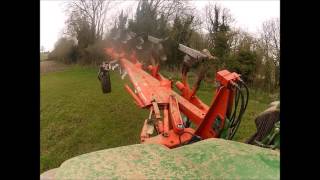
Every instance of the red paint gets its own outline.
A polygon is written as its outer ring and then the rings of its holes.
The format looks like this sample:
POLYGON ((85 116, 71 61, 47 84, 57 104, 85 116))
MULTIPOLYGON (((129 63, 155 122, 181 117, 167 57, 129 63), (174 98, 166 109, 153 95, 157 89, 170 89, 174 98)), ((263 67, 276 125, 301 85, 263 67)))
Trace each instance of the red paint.
POLYGON ((240 79, 240 75, 236 73, 232 73, 226 70, 218 71, 215 79, 220 82, 220 86, 216 91, 212 104, 209 106, 204 103, 195 95, 198 88, 195 84, 192 90, 187 82, 186 74, 182 76, 182 82, 176 82, 177 87, 181 92, 181 96, 172 90, 172 82, 159 73, 159 65, 155 66, 150 65, 146 68, 151 73, 147 73, 142 67, 142 65, 138 60, 135 51, 128 56, 123 51, 117 52, 112 48, 106 48, 105 52, 114 59, 118 59, 122 67, 127 73, 130 80, 136 92, 133 92, 128 85, 125 85, 126 90, 133 98, 136 103, 139 107, 147 108, 157 115, 158 119, 162 111, 161 118, 156 120, 154 125, 158 135, 151 137, 147 133, 147 121, 146 119, 140 135, 142 143, 153 143, 162 144, 170 148, 178 147, 182 143, 188 142, 192 137, 191 133, 199 136, 203 139, 212 138, 217 138, 221 135, 219 130, 223 129, 226 114, 232 112, 232 104, 235 90, 232 86, 232 82, 236 82, 240 79), (197 127, 196 129, 186 128, 183 125, 182 114, 190 119, 197 127), (212 128, 215 123, 218 116, 220 117, 221 121, 218 131, 212 128), (154 106, 158 106, 159 110, 153 111, 154 106))

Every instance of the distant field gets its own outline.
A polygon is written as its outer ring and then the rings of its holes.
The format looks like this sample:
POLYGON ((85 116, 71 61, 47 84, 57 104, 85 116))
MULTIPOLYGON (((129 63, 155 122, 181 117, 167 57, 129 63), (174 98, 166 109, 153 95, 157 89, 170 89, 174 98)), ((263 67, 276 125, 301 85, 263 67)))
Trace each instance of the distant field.
MULTIPOLYGON (((70 158, 81 154, 103 149, 132 144, 139 143, 139 137, 143 122, 148 115, 148 111, 139 109, 134 103, 132 99, 126 92, 123 87, 124 81, 120 79, 119 74, 115 73, 111 73, 112 87, 112 94, 102 94, 100 85, 97 76, 97 69, 90 67, 73 66, 59 72, 49 72, 41 75, 41 104, 40 108, 41 116, 41 123, 40 139, 41 137, 40 172, 57 167, 64 161, 70 158)), ((255 132, 254 118, 263 111, 274 98, 264 93, 252 91, 247 110, 244 116, 239 130, 234 139, 238 141, 243 141, 255 132)), ((213 94, 213 85, 202 85, 198 95, 209 105, 213 94)))
POLYGON ((48 53, 40 53, 40 61, 44 61, 48 59, 48 53))

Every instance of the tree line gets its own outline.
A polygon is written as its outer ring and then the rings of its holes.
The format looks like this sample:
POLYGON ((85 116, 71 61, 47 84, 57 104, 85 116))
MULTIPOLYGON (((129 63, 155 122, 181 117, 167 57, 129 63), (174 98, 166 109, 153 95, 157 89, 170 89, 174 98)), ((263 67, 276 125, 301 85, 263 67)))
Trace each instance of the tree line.
POLYGON ((140 0, 133 18, 129 18, 129 13, 122 10, 119 12, 117 17, 112 19, 112 26, 106 28, 106 19, 111 8, 116 6, 115 2, 111 0, 80 0, 67 2, 67 11, 68 17, 64 35, 56 42, 54 50, 49 54, 49 58, 66 63, 93 64, 98 65, 107 58, 103 50, 105 46, 111 39, 118 35, 119 30, 131 31, 138 34, 145 33, 160 38, 169 38, 165 45, 167 60, 161 65, 170 69, 179 69, 183 59, 183 54, 175 47, 177 42, 195 49, 200 50, 206 49, 217 58, 209 63, 210 69, 207 74, 208 78, 213 78, 216 71, 226 68, 227 69, 241 74, 243 78, 250 86, 268 91, 279 90, 280 66, 280 24, 279 19, 270 19, 262 23, 261 29, 257 35, 253 35, 240 28, 233 27, 234 18, 231 14, 230 10, 216 3, 208 3, 205 7, 204 11, 200 12, 192 6, 188 1, 180 0, 167 1, 165 0, 140 0))

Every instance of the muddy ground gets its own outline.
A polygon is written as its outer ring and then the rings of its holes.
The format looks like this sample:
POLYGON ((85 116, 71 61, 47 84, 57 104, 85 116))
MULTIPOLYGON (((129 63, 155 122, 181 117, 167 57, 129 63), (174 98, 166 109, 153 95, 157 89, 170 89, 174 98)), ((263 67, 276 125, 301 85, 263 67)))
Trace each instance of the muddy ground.
POLYGON ((66 70, 64 69, 68 68, 68 65, 66 65, 59 63, 55 61, 41 61, 40 64, 40 73, 45 73, 59 71, 66 70))

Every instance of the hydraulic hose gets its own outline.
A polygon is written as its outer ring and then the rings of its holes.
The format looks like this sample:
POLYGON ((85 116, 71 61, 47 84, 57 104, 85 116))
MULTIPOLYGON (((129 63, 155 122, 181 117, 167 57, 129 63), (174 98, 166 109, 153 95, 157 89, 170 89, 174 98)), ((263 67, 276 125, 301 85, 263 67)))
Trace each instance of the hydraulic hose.
POLYGON ((240 110, 238 116, 233 122, 230 126, 231 130, 231 133, 229 138, 232 139, 233 139, 234 136, 240 124, 242 116, 244 112, 244 98, 243 93, 242 93, 240 88, 238 86, 237 88, 241 98, 241 105, 240 110))
POLYGON ((246 84, 241 80, 242 81, 240 81, 243 86, 245 87, 246 91, 246 99, 245 110, 246 108, 248 103, 249 97, 249 90, 246 84))
POLYGON ((248 88, 244 82, 242 81, 241 80, 239 86, 234 86, 236 87, 235 96, 235 107, 232 115, 230 119, 230 125, 228 134, 227 138, 230 139, 232 139, 237 131, 240 125, 241 121, 243 115, 246 110, 248 104, 249 96, 249 92, 248 88), (241 105, 238 116, 237 115, 238 103, 241 97, 241 105), (242 87, 244 87, 246 92, 246 96, 244 96, 244 94, 242 91, 242 87))
POLYGON ((235 100, 233 112, 231 117, 230 118, 230 124, 232 124, 235 117, 236 117, 237 107, 238 109, 238 104, 240 96, 239 95, 238 90, 236 90, 235 93, 235 100))

